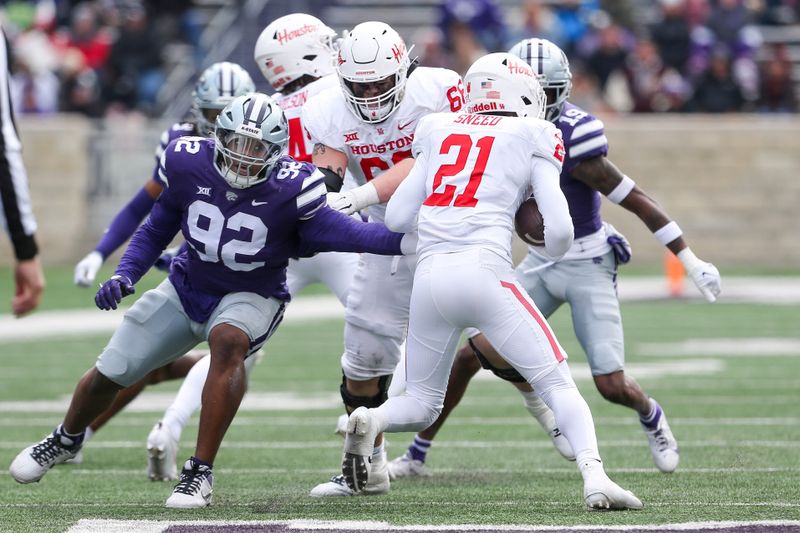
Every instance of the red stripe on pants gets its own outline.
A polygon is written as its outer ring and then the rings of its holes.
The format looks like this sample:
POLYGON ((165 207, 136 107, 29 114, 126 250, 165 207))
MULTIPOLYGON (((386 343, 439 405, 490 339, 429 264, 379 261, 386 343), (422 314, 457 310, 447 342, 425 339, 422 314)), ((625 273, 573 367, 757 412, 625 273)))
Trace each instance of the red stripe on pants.
POLYGON ((515 284, 503 281, 501 281, 501 286, 510 290, 517 299, 525 308, 536 321, 544 332, 550 344, 556 359, 559 363, 563 361, 564 357, 556 340, 545 319, 537 312, 536 308, 527 301, 515 284))

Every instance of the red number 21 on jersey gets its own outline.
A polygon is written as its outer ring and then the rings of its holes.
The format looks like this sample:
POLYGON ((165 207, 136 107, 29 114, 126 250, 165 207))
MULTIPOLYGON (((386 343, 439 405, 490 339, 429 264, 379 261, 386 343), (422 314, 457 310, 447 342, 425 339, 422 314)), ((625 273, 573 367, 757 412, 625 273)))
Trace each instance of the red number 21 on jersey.
POLYGON ((441 165, 434 176, 433 191, 424 201, 423 205, 434 206, 475 207, 478 201, 475 195, 482 179, 495 137, 488 136, 480 138, 475 144, 479 150, 475 165, 470 174, 468 183, 463 192, 455 196, 456 185, 448 184, 441 190, 443 178, 455 176, 463 171, 466 165, 469 153, 473 145, 472 138, 465 134, 450 134, 442 143, 439 153, 441 155, 449 154, 452 148, 459 148, 455 163, 441 165))

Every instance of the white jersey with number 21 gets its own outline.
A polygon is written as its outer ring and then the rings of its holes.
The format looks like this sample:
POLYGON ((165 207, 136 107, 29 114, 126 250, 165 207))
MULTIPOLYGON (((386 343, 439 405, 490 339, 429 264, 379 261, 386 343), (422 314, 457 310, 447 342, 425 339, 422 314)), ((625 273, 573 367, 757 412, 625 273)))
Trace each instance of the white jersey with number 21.
POLYGON ((551 122, 539 119, 470 114, 433 114, 422 120, 417 129, 413 147, 414 156, 417 160, 413 169, 391 200, 392 219, 398 208, 404 211, 420 204, 418 220, 420 261, 429 253, 457 252, 469 247, 489 248, 510 261, 514 215, 521 202, 534 193, 545 221, 558 224, 569 222, 565 199, 559 188, 558 178, 564 157, 564 148, 560 133, 551 122))

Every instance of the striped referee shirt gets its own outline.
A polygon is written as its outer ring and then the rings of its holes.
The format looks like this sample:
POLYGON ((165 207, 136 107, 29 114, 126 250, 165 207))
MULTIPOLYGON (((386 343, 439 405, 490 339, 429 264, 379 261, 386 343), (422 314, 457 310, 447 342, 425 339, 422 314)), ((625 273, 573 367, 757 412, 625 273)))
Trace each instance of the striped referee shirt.
POLYGON ((10 236, 17 260, 31 259, 37 255, 38 249, 34 236, 37 226, 32 210, 27 178, 22 156, 22 146, 17 131, 11 103, 9 85, 10 69, 10 52, 5 33, 0 26, 0 200, 0 216, 10 236))

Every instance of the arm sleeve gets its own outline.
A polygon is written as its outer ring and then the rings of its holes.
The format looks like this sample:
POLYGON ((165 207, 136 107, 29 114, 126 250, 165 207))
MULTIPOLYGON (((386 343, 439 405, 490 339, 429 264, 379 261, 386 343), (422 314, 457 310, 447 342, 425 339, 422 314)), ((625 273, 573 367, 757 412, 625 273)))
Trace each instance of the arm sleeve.
POLYGON ((166 188, 153 207, 149 217, 136 232, 132 238, 114 274, 126 276, 133 284, 137 283, 148 269, 152 266, 180 229, 182 212, 171 201, 170 190, 166 188))
POLYGON ((304 257, 319 252, 333 251, 350 252, 362 252, 383 255, 401 255, 400 242, 404 234, 391 232, 382 223, 367 223, 358 221, 325 205, 317 211, 313 217, 299 223, 298 228, 300 239, 300 255, 304 257))
POLYGON ((560 168, 548 160, 536 157, 532 161, 532 179, 533 195, 537 202, 544 224, 545 250, 547 255, 554 260, 560 258, 569 250, 574 238, 574 229, 568 206, 567 201, 559 185, 560 179, 560 168))
POLYGON ((425 185, 426 181, 428 156, 424 152, 420 152, 411 170, 406 178, 398 187, 388 202, 385 215, 385 224, 392 231, 405 232, 403 233, 415 231, 418 214, 422 204, 426 197, 425 185))
POLYGON ((142 188, 114 218, 95 248, 105 259, 130 238, 154 205, 155 201, 150 195, 145 188, 142 188))

